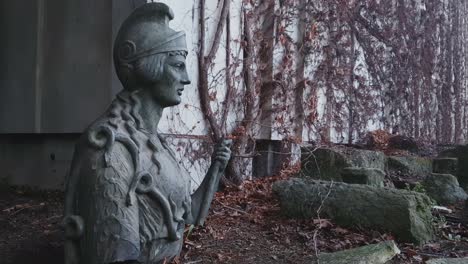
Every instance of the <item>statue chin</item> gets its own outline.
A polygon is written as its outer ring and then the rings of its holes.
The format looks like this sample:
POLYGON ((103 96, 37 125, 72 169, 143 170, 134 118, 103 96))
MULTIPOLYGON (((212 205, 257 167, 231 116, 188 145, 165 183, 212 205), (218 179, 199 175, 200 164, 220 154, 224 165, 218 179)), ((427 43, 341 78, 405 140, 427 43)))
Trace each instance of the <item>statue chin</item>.
POLYGON ((176 98, 169 98, 165 100, 161 100, 159 97, 157 101, 156 99, 156 103, 157 103, 163 107, 166 108, 166 107, 170 107, 178 105, 181 103, 181 98, 180 97, 176 98))

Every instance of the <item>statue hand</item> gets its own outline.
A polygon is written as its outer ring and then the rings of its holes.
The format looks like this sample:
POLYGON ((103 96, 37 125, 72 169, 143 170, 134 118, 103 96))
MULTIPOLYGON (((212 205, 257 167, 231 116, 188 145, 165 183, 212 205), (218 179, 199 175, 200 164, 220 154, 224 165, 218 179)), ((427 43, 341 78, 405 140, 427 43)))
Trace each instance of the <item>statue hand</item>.
POLYGON ((232 140, 230 139, 222 139, 220 143, 219 142, 215 148, 213 155, 212 163, 217 162, 221 163, 220 164, 220 171, 224 171, 226 167, 231 156, 231 152, 230 148, 232 144, 232 140))

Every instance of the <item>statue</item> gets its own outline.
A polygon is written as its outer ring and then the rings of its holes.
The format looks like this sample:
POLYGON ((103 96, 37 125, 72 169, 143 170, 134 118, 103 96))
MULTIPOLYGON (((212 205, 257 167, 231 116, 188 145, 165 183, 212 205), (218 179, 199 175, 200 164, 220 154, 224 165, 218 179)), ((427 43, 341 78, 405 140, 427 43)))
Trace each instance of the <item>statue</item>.
POLYGON ((66 186, 65 217, 65 264, 162 263, 179 255, 183 244, 183 233, 186 224, 203 224, 218 184, 231 154, 229 140, 222 140, 215 149, 210 167, 200 187, 191 195, 190 177, 181 166, 165 141, 156 131, 164 108, 180 104, 184 86, 190 84, 185 62, 187 51, 185 33, 172 30, 168 25, 174 16, 172 10, 164 3, 148 3, 136 9, 122 25, 114 44, 114 61, 117 74, 124 88, 104 114, 89 126, 77 144, 66 186))

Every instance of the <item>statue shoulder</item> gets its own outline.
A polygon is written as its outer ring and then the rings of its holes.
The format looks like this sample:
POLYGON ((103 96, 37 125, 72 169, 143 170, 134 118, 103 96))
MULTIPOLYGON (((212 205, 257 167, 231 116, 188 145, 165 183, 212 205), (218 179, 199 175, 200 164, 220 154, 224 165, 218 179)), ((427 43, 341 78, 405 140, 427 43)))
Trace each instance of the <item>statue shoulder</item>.
MULTIPOLYGON (((141 146, 140 140, 131 133, 129 133, 127 129, 123 129, 110 125, 107 118, 106 118, 90 127, 83 136, 86 143, 87 147, 97 152, 101 152, 108 156, 111 155, 119 155, 131 156, 133 161, 139 153, 140 144, 141 146)), ((128 123, 127 126, 131 126, 128 123)))
POLYGON ((141 142, 141 133, 138 129, 141 119, 137 110, 140 104, 134 94, 125 91, 117 95, 117 97, 111 104, 104 114, 86 129, 84 136, 89 146, 95 149, 100 150, 104 149, 105 151, 111 150, 115 142, 119 142, 125 146, 131 153, 133 148, 138 148, 141 142))
POLYGON ((111 105, 104 114, 92 123, 84 132, 77 145, 72 165, 71 178, 76 174, 76 178, 88 178, 91 180, 98 177, 99 171, 108 168, 114 168, 117 173, 124 174, 116 177, 131 179, 140 169, 140 154, 147 143, 147 138, 145 141, 145 134, 138 130, 138 117, 135 117, 135 104, 120 95, 111 105))
POLYGON ((133 163, 137 158, 142 141, 135 124, 132 120, 126 120, 120 115, 112 115, 112 105, 101 117, 96 120, 84 131, 77 145, 75 155, 86 155, 93 159, 99 159, 104 156, 105 166, 110 166, 111 157, 115 157, 113 160, 119 159, 122 161, 128 160, 133 163))

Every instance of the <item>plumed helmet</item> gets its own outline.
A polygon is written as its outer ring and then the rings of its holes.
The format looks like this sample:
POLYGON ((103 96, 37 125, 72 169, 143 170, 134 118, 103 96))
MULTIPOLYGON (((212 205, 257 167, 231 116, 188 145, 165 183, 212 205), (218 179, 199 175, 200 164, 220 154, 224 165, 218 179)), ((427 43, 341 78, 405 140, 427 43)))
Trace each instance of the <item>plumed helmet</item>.
POLYGON ((181 31, 179 32, 175 31, 169 27, 169 21, 174 18, 174 14, 170 7, 163 3, 155 2, 145 4, 135 9, 123 23, 119 31, 114 44, 114 63, 120 79, 123 82, 121 75, 126 74, 131 71, 135 62, 142 58, 154 55, 168 52, 179 51, 187 52, 186 40, 185 33, 181 31), (122 71, 122 67, 127 69, 122 71))

